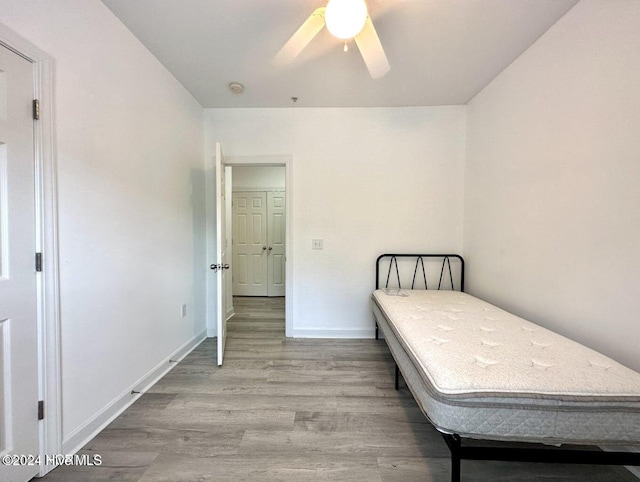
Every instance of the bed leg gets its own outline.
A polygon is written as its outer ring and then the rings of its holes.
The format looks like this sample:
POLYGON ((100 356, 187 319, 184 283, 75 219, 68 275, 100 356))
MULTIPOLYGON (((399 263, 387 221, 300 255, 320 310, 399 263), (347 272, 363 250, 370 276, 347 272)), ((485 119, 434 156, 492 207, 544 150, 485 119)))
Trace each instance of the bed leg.
POLYGON ((447 434, 441 433, 450 450, 451 454, 451 482, 460 482, 461 478, 461 439, 459 435, 455 434, 447 434))
POLYGON ((461 482, 461 459, 458 455, 451 454, 451 482, 461 482))
POLYGON ((375 324, 375 339, 378 340, 379 338, 379 330, 377 322, 375 324))
POLYGON ((397 364, 395 364, 395 390, 399 390, 399 368, 397 364))

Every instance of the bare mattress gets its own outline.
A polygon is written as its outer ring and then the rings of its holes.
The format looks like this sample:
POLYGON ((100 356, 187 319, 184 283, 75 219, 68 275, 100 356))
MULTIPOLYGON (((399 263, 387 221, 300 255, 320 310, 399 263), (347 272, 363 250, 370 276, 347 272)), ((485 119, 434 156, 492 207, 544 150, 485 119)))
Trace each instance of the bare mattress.
POLYGON ((471 438, 541 442, 551 444, 574 443, 640 444, 640 374, 591 349, 462 292, 417 290, 376 290, 373 294, 373 311, 397 364, 422 411, 440 431, 471 438))

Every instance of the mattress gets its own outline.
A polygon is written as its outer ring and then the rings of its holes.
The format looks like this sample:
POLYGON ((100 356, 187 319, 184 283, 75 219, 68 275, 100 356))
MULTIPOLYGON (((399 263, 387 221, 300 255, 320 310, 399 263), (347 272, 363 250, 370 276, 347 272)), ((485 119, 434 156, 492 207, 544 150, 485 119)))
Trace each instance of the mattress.
POLYGON ((640 444, 640 374, 591 349, 464 293, 452 291, 405 290, 392 293, 378 290, 373 293, 373 310, 378 324, 407 383, 423 412, 440 431, 472 438, 540 442, 552 444, 577 443, 640 444))

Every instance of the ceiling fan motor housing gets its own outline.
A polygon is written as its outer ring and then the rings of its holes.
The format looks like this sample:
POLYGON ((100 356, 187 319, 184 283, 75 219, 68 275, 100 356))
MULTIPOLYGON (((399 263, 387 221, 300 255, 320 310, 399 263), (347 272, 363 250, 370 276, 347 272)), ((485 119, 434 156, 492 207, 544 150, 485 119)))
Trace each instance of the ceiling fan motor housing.
POLYGON ((352 38, 359 34, 364 27, 368 14, 365 0, 330 0, 326 6, 325 17, 326 26, 330 33, 336 37, 344 40, 352 38))

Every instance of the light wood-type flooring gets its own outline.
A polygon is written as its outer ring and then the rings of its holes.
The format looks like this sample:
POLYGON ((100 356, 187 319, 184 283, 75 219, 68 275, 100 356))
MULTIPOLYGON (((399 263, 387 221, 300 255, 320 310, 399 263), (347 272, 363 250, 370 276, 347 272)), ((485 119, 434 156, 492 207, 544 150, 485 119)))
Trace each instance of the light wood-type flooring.
MULTIPOLYGON (((101 454, 104 464, 99 467, 59 467, 41 481, 293 481, 356 481, 371 482, 450 481, 449 452, 443 440, 422 415, 406 386, 394 391, 394 364, 384 340, 350 340, 286 339, 284 335, 284 300, 280 298, 235 298, 236 315, 229 321, 224 367, 217 367, 215 342, 209 338, 104 430, 84 447, 81 453, 101 454)), ((463 481, 638 481, 622 467, 573 466, 546 464, 462 461, 463 481)))

